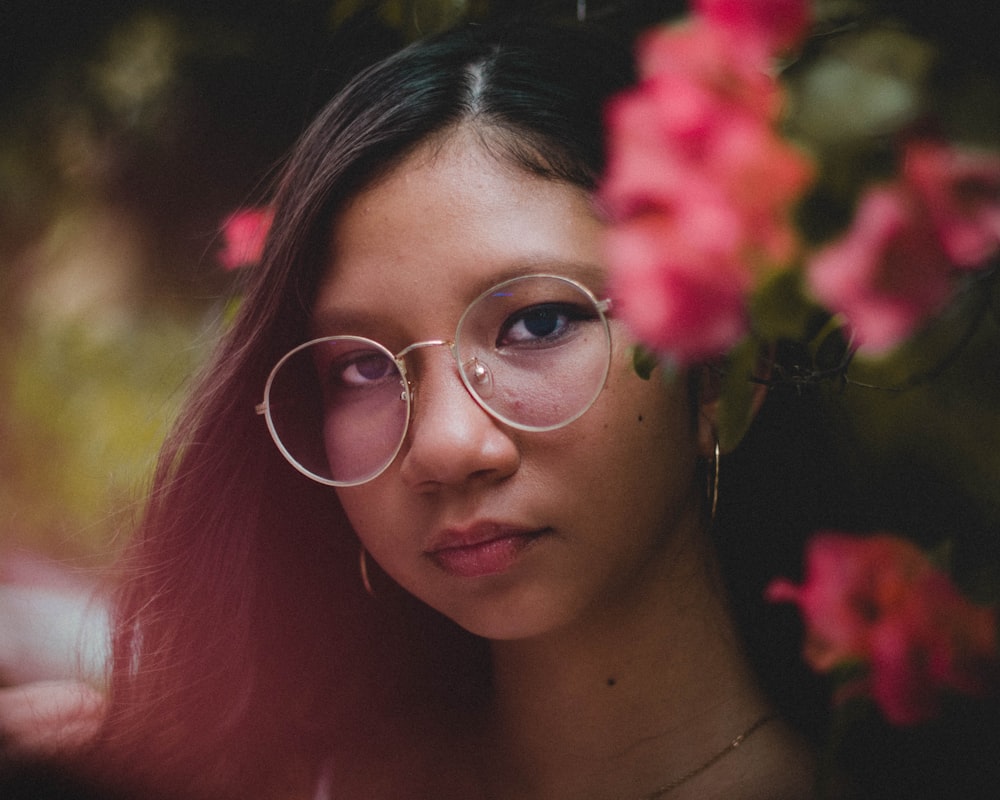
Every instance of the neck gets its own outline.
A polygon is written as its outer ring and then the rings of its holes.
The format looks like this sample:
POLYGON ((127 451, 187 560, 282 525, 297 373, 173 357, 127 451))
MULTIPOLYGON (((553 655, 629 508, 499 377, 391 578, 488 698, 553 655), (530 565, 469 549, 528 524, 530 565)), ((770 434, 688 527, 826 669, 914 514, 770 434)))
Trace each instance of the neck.
POLYGON ((495 691, 493 745, 486 750, 496 759, 492 767, 496 797, 543 798, 641 798, 703 762, 768 710, 754 686, 735 634, 710 556, 692 544, 694 537, 661 559, 655 575, 637 576, 635 590, 624 594, 617 605, 597 610, 582 623, 535 639, 494 643, 495 691))

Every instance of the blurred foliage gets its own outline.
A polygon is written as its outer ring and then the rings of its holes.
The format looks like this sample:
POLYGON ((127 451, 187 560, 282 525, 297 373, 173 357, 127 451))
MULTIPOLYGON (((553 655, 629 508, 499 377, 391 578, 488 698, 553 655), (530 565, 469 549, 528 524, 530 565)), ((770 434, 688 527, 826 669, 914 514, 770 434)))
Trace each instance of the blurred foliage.
MULTIPOLYGON (((850 507, 843 512, 846 527, 864 530, 886 529, 900 532, 931 548, 951 543, 956 577, 980 598, 1000 601, 1000 332, 1000 265, 995 257, 983 271, 966 276, 949 307, 902 346, 882 359, 855 358, 830 397, 831 421, 838 433, 842 474, 850 507)), ((908 135, 923 133, 969 147, 1000 151, 1000 52, 991 41, 1000 21, 1000 9, 991 4, 963 3, 949 5, 888 0, 882 3, 828 0, 816 4, 820 12, 819 32, 787 71, 792 91, 792 134, 804 140, 822 160, 824 190, 804 210, 807 232, 820 241, 843 229, 853 211, 859 189, 896 170, 897 145, 908 135)))
MULTIPOLYGON (((217 267, 218 226, 234 208, 260 203, 275 164, 325 100, 357 69, 411 40, 459 20, 526 14, 572 21, 580 4, 575 0, 289 0, 201 3, 190 0, 96 0, 74 4, 5 0, 0 8, 0 546, 24 543, 59 556, 106 560, 132 520, 160 440, 192 374, 209 348, 234 288, 234 276, 217 267)), ((858 501, 871 501, 870 525, 901 517, 906 525, 975 525, 995 538, 1000 509, 996 477, 1000 470, 1000 394, 996 321, 987 317, 975 337, 941 375, 905 393, 845 386, 835 415, 844 431, 844 458, 856 477, 858 501)), ((933 75, 937 94, 952 104, 955 125, 971 131, 997 103, 994 11, 981 3, 935 4, 898 0, 884 4, 911 34, 956 56, 933 75), (971 103, 977 110, 970 121, 962 116, 971 103)), ((588 19, 631 35, 684 9, 681 0, 588 1, 588 19)), ((911 355, 930 363, 963 326, 958 318, 890 363, 852 368, 852 380, 894 387, 914 371, 911 355)), ((834 120, 813 120, 813 126, 846 125, 862 106, 878 113, 908 109, 889 83, 863 74, 856 85, 866 90, 834 120)), ((927 68, 915 49, 896 59, 889 32, 872 46, 897 73, 927 68)), ((864 12, 865 3, 827 0, 819 4, 830 20, 864 12)))
POLYGON ((10 382, 6 389, 3 435, 4 447, 0 457, 0 508, 4 508, 4 536, 62 556, 111 558, 118 546, 112 537, 132 521, 136 497, 180 398, 180 388, 202 357, 205 347, 192 344, 193 326, 174 316, 148 317, 111 337, 95 337, 86 320, 40 329, 27 324, 3 367, 10 382))
POLYGON ((848 519, 852 527, 867 530, 881 529, 902 532, 929 549, 949 542, 955 576, 974 597, 1000 603, 1000 351, 1000 274, 994 272, 976 278, 944 316, 934 321, 889 358, 878 361, 855 360, 848 373, 849 382, 835 391, 834 422, 839 426, 842 469, 852 507, 848 519))

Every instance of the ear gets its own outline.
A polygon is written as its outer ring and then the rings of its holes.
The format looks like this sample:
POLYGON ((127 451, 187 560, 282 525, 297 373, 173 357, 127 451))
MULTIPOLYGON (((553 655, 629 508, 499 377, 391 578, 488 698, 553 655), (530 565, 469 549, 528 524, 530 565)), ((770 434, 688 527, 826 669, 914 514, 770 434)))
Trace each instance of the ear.
MULTIPOLYGON (((714 457, 716 446, 719 442, 719 419, 720 409, 723 402, 723 387, 725 375, 725 364, 721 360, 707 363, 698 368, 699 372, 697 382, 697 431, 699 451, 706 458, 714 457)), ((745 379, 750 382, 750 392, 747 425, 751 423, 762 406, 767 394, 766 382, 759 380, 753 382, 749 376, 745 379)), ((773 361, 763 350, 757 361, 757 367, 752 375, 766 378, 769 374, 773 361)), ((722 452, 730 452, 734 446, 725 447, 722 452)))

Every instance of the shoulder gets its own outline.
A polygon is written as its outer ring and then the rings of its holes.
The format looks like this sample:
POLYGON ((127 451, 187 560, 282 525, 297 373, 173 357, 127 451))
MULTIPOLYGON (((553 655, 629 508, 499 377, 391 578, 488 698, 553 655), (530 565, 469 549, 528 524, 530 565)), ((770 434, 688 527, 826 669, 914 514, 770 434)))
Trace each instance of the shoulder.
POLYGON ((48 756, 82 747, 96 735, 104 710, 104 698, 100 692, 88 684, 78 681, 44 681, 0 689, 0 736, 7 750, 32 756, 48 756))

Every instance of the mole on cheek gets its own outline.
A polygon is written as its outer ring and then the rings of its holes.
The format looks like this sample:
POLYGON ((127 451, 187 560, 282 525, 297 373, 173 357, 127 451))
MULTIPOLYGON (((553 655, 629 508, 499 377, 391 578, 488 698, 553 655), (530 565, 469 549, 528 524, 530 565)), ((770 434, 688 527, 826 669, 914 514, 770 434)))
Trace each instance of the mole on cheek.
POLYGON ((641 423, 644 421, 644 418, 642 414, 641 414, 639 415, 638 416, 638 422, 641 423))

